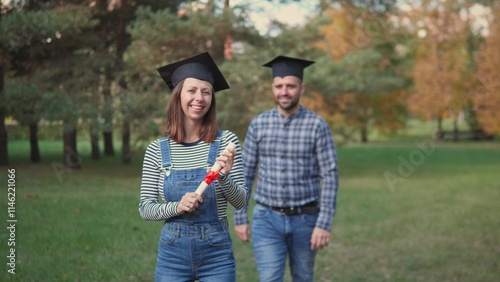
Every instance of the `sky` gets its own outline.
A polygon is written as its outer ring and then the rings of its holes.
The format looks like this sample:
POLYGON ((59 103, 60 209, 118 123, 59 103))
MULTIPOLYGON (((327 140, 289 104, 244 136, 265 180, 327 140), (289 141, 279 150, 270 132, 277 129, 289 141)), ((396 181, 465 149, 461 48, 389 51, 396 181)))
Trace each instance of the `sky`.
MULTIPOLYGON (((249 5, 250 11, 250 21, 254 23, 256 29, 263 35, 268 32, 268 26, 273 19, 291 26, 297 26, 302 25, 306 22, 308 18, 314 15, 316 6, 319 1, 295 1, 289 0, 288 3, 280 4, 278 0, 230 0, 230 6, 241 5, 249 5)), ((471 15, 473 18, 473 28, 478 29, 482 29, 481 33, 484 37, 488 35, 488 23, 486 18, 490 15, 490 9, 478 4, 474 4, 470 10, 471 15)), ((404 3, 408 1, 412 3, 412 0, 398 0, 401 9, 406 10, 412 7, 404 3)))
MULTIPOLYGON (((239 5, 248 5, 250 11, 250 21, 254 23, 255 28, 263 35, 267 33, 269 25, 273 19, 290 26, 297 26, 302 25, 306 22, 308 18, 314 15, 316 6, 319 1, 296 1, 290 0, 283 4, 278 0, 230 0, 229 2, 232 7, 239 5)), ((475 28, 483 27, 483 35, 488 35, 486 17, 489 13, 489 9, 476 3, 471 10, 471 14, 475 16, 474 23, 475 28)), ((403 10, 405 9, 405 2, 409 0, 398 0, 403 10)), ((4 4, 13 1, 11 0, 0 0, 4 4)), ((411 6, 406 5, 406 9, 411 6)), ((23 1, 21 0, 13 0, 16 1, 23 1)))
POLYGON ((269 24, 273 19, 291 26, 296 26, 304 24, 309 16, 313 15, 316 4, 317 6, 317 1, 299 1, 301 2, 288 1, 291 3, 281 4, 277 1, 259 0, 254 1, 248 0, 230 0, 230 6, 243 5, 248 5, 251 11, 250 16, 250 20, 255 24, 255 28, 262 34, 267 34, 269 24))

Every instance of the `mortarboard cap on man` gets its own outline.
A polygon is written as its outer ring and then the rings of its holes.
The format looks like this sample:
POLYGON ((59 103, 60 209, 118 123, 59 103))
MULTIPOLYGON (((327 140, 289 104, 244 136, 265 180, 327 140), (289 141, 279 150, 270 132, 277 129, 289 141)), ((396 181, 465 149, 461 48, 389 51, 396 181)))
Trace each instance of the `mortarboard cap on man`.
POLYGON ((186 78, 194 78, 206 81, 212 85, 215 92, 230 88, 224 77, 208 52, 205 52, 186 59, 175 62, 158 68, 157 70, 171 91, 173 90, 177 84, 186 78))
POLYGON ((283 56, 278 56, 262 66, 272 68, 273 74, 273 78, 276 77, 294 76, 300 78, 302 81, 303 77, 303 69, 314 63, 314 61, 311 61, 295 58, 283 56))

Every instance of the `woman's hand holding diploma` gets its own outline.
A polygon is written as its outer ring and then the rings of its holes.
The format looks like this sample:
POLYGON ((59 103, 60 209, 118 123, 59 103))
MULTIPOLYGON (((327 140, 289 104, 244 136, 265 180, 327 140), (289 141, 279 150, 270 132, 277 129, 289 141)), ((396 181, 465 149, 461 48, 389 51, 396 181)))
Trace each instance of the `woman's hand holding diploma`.
POLYGON ((211 184, 213 180, 218 179, 219 173, 221 172, 225 174, 229 173, 232 167, 234 159, 235 154, 235 143, 230 142, 221 154, 216 160, 216 162, 213 166, 208 172, 204 180, 200 184, 195 192, 195 193, 201 196, 207 187, 207 186, 211 184))

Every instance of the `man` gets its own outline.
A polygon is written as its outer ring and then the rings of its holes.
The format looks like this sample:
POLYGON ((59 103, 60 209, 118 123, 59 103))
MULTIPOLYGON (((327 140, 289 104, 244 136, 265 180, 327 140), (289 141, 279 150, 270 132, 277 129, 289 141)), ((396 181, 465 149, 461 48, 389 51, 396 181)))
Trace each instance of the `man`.
POLYGON ((314 266, 316 251, 329 245, 332 220, 335 212, 338 183, 338 175, 335 146, 329 126, 320 116, 300 105, 300 99, 306 89, 303 83, 303 69, 315 62, 283 56, 279 56, 263 66, 272 68, 273 74, 272 89, 277 106, 255 117, 249 126, 244 144, 243 162, 247 188, 252 189, 255 179, 258 178, 254 195, 256 203, 253 213, 251 233, 247 216, 248 202, 245 208, 235 212, 235 231, 240 240, 249 241, 252 233, 252 244, 261 282, 276 281, 283 281, 286 259, 288 254, 293 281, 314 281, 314 266))

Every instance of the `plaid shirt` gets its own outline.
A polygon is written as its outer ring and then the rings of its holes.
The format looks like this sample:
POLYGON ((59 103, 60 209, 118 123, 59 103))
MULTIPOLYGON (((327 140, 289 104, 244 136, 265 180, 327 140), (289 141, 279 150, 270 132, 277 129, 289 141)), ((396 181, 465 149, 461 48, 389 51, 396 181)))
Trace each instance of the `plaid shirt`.
MULTIPOLYGON (((277 207, 297 207, 313 201, 320 201, 320 213, 315 226, 330 231, 332 222, 336 207, 336 198, 338 186, 338 173, 335 147, 329 126, 319 115, 301 106, 299 111, 288 118, 281 116, 276 107, 259 115, 253 119, 249 127, 244 144, 243 161, 246 184, 250 196, 255 179, 258 178, 254 198, 258 202, 268 206, 277 207)), ((240 210, 235 210, 235 224, 248 224, 247 212, 248 208, 248 200, 246 207, 240 210)))

